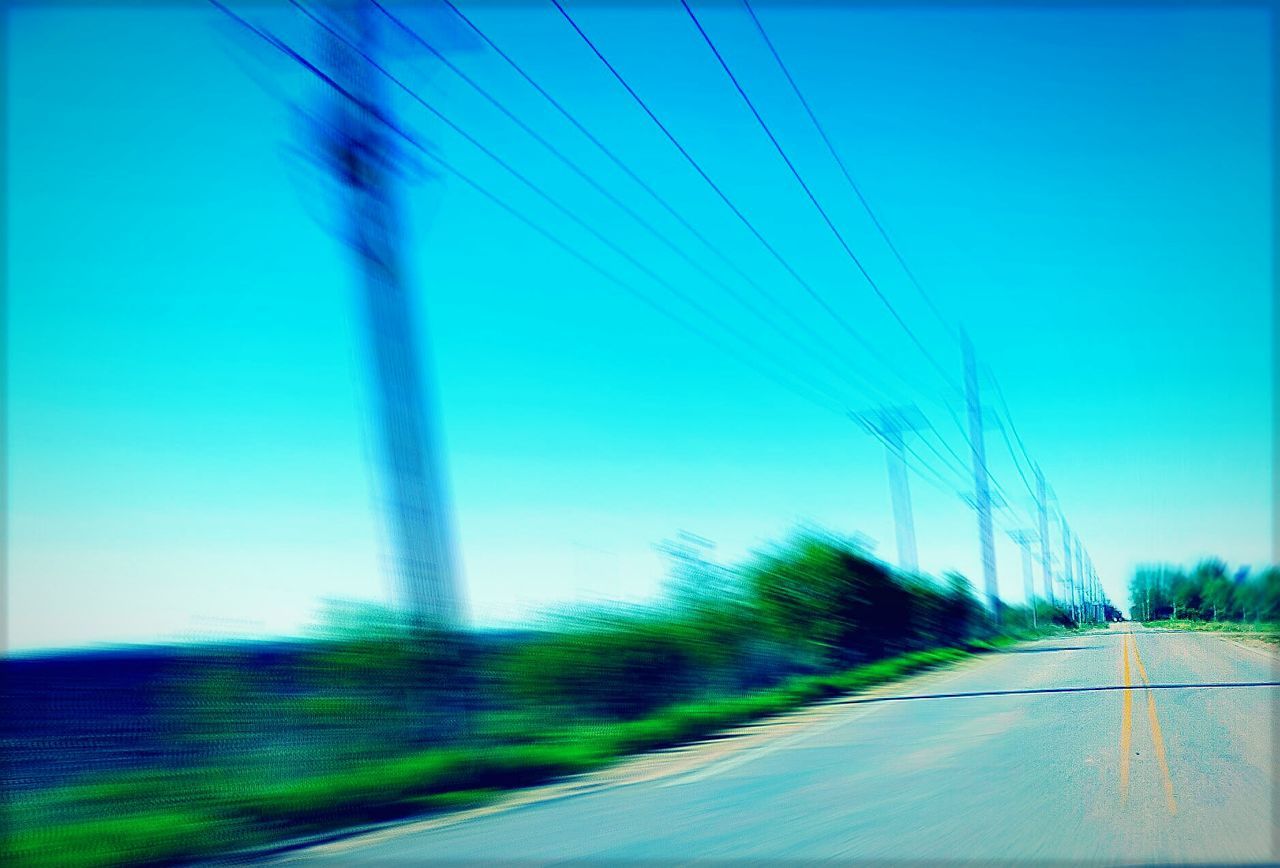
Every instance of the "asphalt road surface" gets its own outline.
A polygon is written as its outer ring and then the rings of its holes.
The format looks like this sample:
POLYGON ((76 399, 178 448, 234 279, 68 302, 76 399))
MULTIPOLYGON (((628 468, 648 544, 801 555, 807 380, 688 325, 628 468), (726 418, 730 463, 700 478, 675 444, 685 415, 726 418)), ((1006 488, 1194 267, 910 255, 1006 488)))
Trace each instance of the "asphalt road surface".
POLYGON ((1280 697, 1276 656, 1205 633, 1163 632, 1123 623, 1108 631, 1034 643, 903 684, 895 699, 846 703, 824 717, 654 780, 615 786, 416 831, 391 831, 297 854, 302 860, 349 864, 438 860, 556 862, 567 860, 838 860, 1174 862, 1264 862, 1278 858, 1273 801, 1277 776, 1272 704, 1280 697))

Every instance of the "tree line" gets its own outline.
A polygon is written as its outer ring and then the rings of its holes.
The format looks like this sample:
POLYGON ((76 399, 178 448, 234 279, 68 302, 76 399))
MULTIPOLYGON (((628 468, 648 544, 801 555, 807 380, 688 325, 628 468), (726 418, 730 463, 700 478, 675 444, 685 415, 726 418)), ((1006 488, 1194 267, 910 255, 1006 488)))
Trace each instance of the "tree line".
MULTIPOLYGON (((623 718, 646 713, 663 704, 709 693, 735 693, 768 686, 798 673, 829 672, 907 652, 985 642, 997 635, 1030 635, 1031 611, 1021 606, 1002 605, 1002 627, 997 627, 964 576, 951 572, 939 578, 900 571, 870 555, 857 540, 806 528, 737 565, 721 565, 703 559, 695 547, 675 545, 666 548, 673 561, 671 581, 663 600, 654 606, 591 609, 560 616, 513 649, 503 668, 503 682, 524 702, 549 710, 623 718)), ((1069 611, 1038 601, 1035 622, 1044 629, 1076 628, 1069 611)))
POLYGON ((1223 560, 1212 558, 1201 561, 1190 569, 1169 565, 1151 565, 1138 568, 1129 584, 1130 614, 1136 620, 1182 619, 1212 621, 1256 622, 1280 621, 1280 567, 1271 566, 1256 572, 1244 565, 1232 570, 1223 560))

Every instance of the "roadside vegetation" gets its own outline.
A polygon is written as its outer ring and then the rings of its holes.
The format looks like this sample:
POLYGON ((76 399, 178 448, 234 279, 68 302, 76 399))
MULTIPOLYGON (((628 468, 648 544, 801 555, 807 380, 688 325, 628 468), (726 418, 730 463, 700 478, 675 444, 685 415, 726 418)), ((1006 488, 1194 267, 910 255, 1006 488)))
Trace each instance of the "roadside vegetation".
POLYGON ((1142 622, 1145 626, 1158 629, 1170 629, 1214 632, 1234 636, 1245 637, 1280 645, 1280 622, 1205 621, 1181 619, 1177 620, 1167 619, 1142 622))
POLYGON ((1280 567, 1272 566, 1256 572, 1245 566, 1232 570, 1222 560, 1208 559, 1189 569, 1166 565, 1141 567, 1135 572, 1129 587, 1132 618, 1157 626, 1175 626, 1268 633, 1274 633, 1280 618, 1280 567))
POLYGON ((484 802, 508 790, 599 768, 626 755, 677 745, 824 698, 865 689, 1025 639, 1077 628, 1067 613, 1042 604, 1033 631, 1028 610, 1007 606, 997 631, 963 578, 899 574, 846 539, 808 530, 734 568, 703 561, 692 549, 672 547, 672 583, 663 600, 645 607, 599 607, 560 614, 527 631, 442 633, 415 627, 389 612, 349 607, 335 615, 321 637, 283 647, 205 646, 134 657, 7 661, 7 701, 22 700, 25 718, 6 732, 6 747, 20 749, 6 765, 5 835, 0 857, 6 864, 170 864, 484 802))

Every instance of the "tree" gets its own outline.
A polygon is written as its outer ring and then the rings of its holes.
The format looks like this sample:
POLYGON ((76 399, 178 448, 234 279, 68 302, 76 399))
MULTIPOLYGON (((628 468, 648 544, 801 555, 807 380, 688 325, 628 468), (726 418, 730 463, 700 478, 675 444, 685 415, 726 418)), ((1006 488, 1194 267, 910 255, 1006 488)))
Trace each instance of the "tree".
POLYGON ((1136 620, 1151 620, 1171 617, 1172 612, 1172 602, 1170 590, 1176 570, 1165 566, 1144 566, 1138 568, 1130 582, 1130 608, 1136 620))
POLYGON ((1216 621, 1220 619, 1229 620, 1236 619, 1236 598, 1234 585, 1226 576, 1218 575, 1207 577, 1203 586, 1201 611, 1202 617, 1207 615, 1209 620, 1216 621))
POLYGON ((1220 614, 1227 617, 1231 606, 1231 587, 1226 564, 1219 559, 1212 558, 1201 561, 1178 587, 1182 592, 1178 600, 1180 607, 1185 607, 1187 617, 1198 617, 1205 620, 1217 620, 1220 614))
POLYGON ((950 626, 953 641, 966 639, 973 635, 985 620, 983 607, 975 595, 971 583, 961 573, 946 573, 947 586, 946 601, 947 622, 950 626))
POLYGON ((1184 618, 1199 614, 1202 602, 1200 584, 1190 576, 1180 571, 1172 575, 1170 582, 1170 595, 1172 606, 1172 617, 1176 620, 1180 615, 1184 618))
POLYGON ((797 643, 811 646, 829 663, 885 655, 891 646, 909 640, 911 623, 910 594, 888 566, 872 558, 845 539, 810 530, 799 535, 780 548, 759 556, 747 569, 748 581, 763 616, 776 632, 797 643))
POLYGON ((1255 574, 1247 567, 1239 567, 1234 572, 1219 558, 1208 558, 1198 563, 1189 573, 1169 566, 1146 566, 1138 569, 1130 581, 1131 610, 1136 618, 1148 619, 1168 617, 1200 618, 1213 621, 1238 621, 1243 620, 1266 621, 1280 619, 1280 567, 1273 566, 1255 574))
POLYGON ((1258 588, 1256 592, 1258 597, 1258 619, 1269 621, 1280 620, 1280 566, 1273 566, 1264 571, 1258 578, 1258 588))

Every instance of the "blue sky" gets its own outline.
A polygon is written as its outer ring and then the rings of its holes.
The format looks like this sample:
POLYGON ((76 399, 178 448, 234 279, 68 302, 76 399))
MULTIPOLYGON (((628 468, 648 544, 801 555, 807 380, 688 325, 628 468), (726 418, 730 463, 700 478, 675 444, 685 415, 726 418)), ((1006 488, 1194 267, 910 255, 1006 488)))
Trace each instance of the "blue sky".
MULTIPOLYGON (((15 648, 301 630, 324 598, 386 599, 388 550, 380 528, 352 265, 326 226, 338 219, 336 192, 303 156, 307 145, 284 96, 315 107, 323 94, 205 6, 29 9, 11 11, 8 53, 10 637, 15 648)), ((1117 600, 1134 563, 1214 555, 1260 565, 1270 552, 1271 153, 1268 26, 1264 10, 762 7, 759 15, 878 215, 940 309, 964 327, 1003 386, 1017 426, 1117 600)), ((407 251, 431 336, 469 606, 479 622, 515 620, 568 600, 645 599, 660 587, 665 565, 654 545, 684 529, 716 541, 715 556, 731 561, 805 522, 867 536, 891 560, 895 556, 882 449, 841 414, 807 401, 636 301, 447 175, 406 184, 407 251)), ((836 350, 857 389, 778 336, 594 192, 422 50, 401 39, 388 44, 387 64, 438 108, 610 238, 712 309, 783 365, 829 383, 847 408, 916 401, 963 456, 945 384, 881 307, 789 175, 679 5, 569 5, 583 27, 760 230, 877 352, 860 350, 737 223, 548 4, 461 7, 683 215, 836 350)), ((762 112, 878 284, 958 380, 961 351, 922 303, 850 193, 739 5, 694 6, 762 112)), ((460 43, 450 57, 496 97, 723 280, 750 292, 488 50, 460 43)), ((410 101, 396 101, 402 120, 450 162, 655 299, 678 303, 410 101)), ((959 498, 912 477, 922 568, 979 574, 973 515, 959 498)), ((296 13, 247 5, 244 13, 304 46, 313 44, 296 13)), ((993 471, 1024 513, 1026 494, 997 432, 987 438, 993 471)), ((1001 593, 1022 598, 1017 550, 997 540, 1001 593)), ((413 5, 402 15, 434 39, 447 19, 413 5)))

